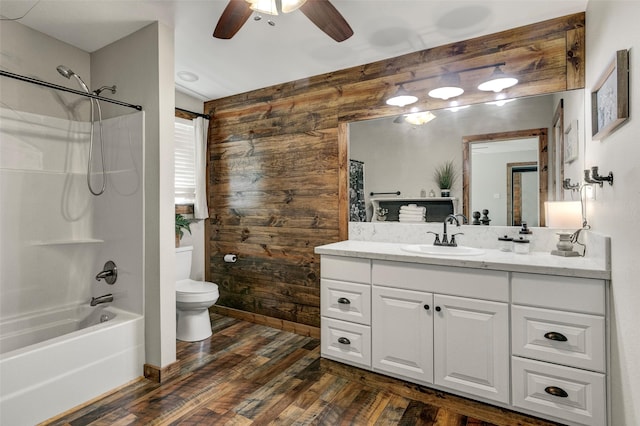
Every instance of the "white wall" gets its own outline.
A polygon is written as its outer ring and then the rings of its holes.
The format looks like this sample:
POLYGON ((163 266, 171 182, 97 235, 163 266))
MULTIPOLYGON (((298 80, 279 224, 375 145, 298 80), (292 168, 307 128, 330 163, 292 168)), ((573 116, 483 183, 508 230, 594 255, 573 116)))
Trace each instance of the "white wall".
MULTIPOLYGON (((147 363, 161 368, 176 360, 175 331, 175 266, 173 172, 173 121, 175 104, 173 62, 173 30, 161 24, 154 23, 93 53, 91 57, 92 78, 96 86, 117 84, 119 92, 114 96, 129 103, 142 105, 145 113, 144 187, 145 191, 144 209, 145 267, 145 334, 147 363)), ((107 114, 112 114, 117 106, 104 109, 107 114)))
MULTIPOLYGON (((601 175, 613 171, 616 183, 611 187, 607 184, 597 191, 596 200, 588 204, 588 218, 594 230, 611 236, 612 278, 612 357, 612 405, 613 426, 634 426, 640 424, 640 301, 640 287, 637 280, 640 275, 640 227, 634 222, 640 211, 640 144, 638 140, 640 133, 640 51, 640 27, 637 22, 640 15, 640 1, 607 1, 593 0, 588 3, 586 19, 586 47, 587 51, 586 88, 588 94, 613 57, 616 51, 622 49, 630 49, 630 119, 603 141, 594 141, 587 137, 584 167, 599 166, 601 175)), ((586 129, 587 135, 591 135, 591 124, 587 122, 586 129)), ((589 97, 586 102, 588 112, 591 106, 589 97)))
MULTIPOLYGON (((104 121, 105 163, 108 173, 106 193, 99 197, 92 196, 87 189, 86 177, 89 142, 89 124, 78 120, 88 120, 90 108, 88 100, 77 95, 44 88, 2 77, 2 127, 0 168, 2 187, 0 194, 0 231, 2 235, 0 255, 0 311, 3 317, 45 310, 70 304, 88 304, 91 296, 114 293, 114 306, 138 313, 143 313, 142 284, 142 130, 139 124, 135 133, 129 131, 136 126, 136 117, 130 116, 104 121), (110 258, 115 261, 122 273, 113 287, 93 279, 110 258)), ((5 21, 0 24, 2 43, 0 66, 5 70, 76 89, 80 88, 77 81, 64 78, 55 70, 61 63, 77 72, 91 88, 90 58, 89 54, 15 22, 5 21)), ((95 126, 94 183, 98 188, 101 183, 98 126, 95 126)), ((119 115, 130 113, 126 108, 119 107, 119 115)))
MULTIPOLYGON (((66 79, 57 72, 56 66, 65 65, 81 76, 87 85, 91 87, 90 58, 88 53, 13 21, 0 21, 0 66, 3 70, 78 90, 82 90, 75 79, 66 79)), ((89 115, 88 102, 86 98, 80 99, 79 96, 8 78, 2 76, 0 83, 2 94, 1 103, 17 110, 41 114, 54 117, 88 121, 89 115)))

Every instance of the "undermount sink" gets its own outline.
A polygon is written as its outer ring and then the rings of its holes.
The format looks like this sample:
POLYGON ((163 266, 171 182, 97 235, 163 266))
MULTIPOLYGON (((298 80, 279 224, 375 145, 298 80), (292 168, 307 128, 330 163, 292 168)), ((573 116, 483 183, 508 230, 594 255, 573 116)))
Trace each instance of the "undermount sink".
POLYGON ((472 256, 484 254, 484 250, 476 248, 461 246, 436 246, 429 244, 414 244, 412 245, 405 245, 401 247, 401 249, 408 252, 417 254, 430 255, 460 256, 472 256))

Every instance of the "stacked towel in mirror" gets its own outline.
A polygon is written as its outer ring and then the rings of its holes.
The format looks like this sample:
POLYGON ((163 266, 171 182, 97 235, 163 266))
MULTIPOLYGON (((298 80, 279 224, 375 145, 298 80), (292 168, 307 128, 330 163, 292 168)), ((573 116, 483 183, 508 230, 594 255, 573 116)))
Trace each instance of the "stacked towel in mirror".
POLYGON ((407 205, 400 206, 399 217, 399 222, 424 222, 426 217, 426 207, 422 206, 418 206, 415 204, 411 204, 407 205))

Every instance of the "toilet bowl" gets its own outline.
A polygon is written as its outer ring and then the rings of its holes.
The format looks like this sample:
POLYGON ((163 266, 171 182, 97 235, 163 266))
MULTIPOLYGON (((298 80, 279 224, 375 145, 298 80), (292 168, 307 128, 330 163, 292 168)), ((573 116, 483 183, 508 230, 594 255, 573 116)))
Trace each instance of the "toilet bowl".
POLYGON ((177 340, 192 342, 203 340, 211 336, 212 332, 208 308, 214 304, 219 298, 218 286, 210 282, 193 280, 189 278, 191 265, 193 246, 176 247, 176 305, 177 323, 176 336, 177 340))

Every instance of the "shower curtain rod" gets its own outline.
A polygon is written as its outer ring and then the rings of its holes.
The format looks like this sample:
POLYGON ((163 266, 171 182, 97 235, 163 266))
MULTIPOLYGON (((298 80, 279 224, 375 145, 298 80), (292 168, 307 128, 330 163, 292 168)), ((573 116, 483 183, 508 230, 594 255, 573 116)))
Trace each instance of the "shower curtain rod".
POLYGON ((195 112, 185 109, 177 107, 175 107, 175 109, 189 114, 195 115, 195 116, 204 118, 208 120, 210 120, 210 115, 206 114, 199 113, 195 112))
POLYGON ((22 81, 42 86, 75 94, 86 97, 135 109, 139 111, 142 111, 142 106, 127 103, 113 99, 102 97, 93 93, 89 93, 82 91, 69 88, 29 77, 16 74, 2 70, 0 70, 0 75, 3 76, 13 78, 22 81))

